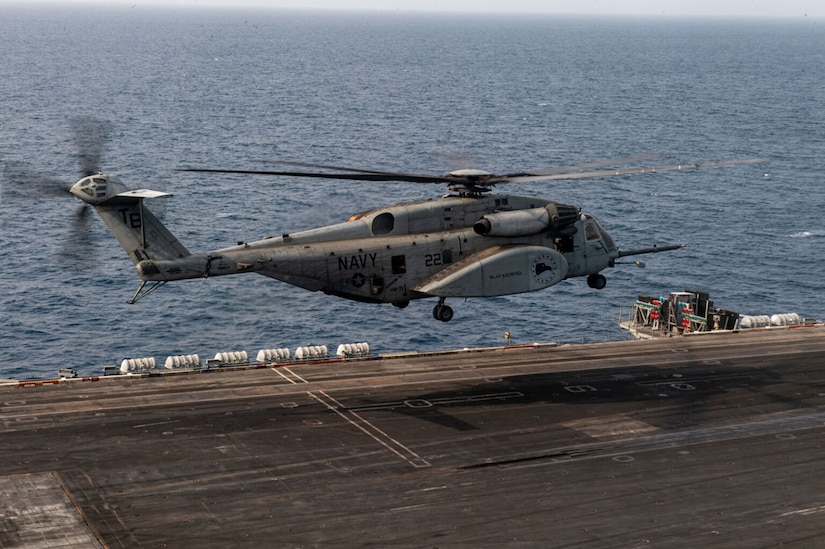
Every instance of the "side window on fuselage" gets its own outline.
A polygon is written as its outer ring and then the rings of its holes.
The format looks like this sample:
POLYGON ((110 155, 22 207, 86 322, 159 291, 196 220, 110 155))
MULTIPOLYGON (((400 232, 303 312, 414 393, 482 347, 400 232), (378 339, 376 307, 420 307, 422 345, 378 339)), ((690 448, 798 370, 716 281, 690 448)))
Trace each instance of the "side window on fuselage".
POLYGON ((402 274, 406 273, 406 261, 404 255, 391 256, 391 265, 393 274, 402 274))

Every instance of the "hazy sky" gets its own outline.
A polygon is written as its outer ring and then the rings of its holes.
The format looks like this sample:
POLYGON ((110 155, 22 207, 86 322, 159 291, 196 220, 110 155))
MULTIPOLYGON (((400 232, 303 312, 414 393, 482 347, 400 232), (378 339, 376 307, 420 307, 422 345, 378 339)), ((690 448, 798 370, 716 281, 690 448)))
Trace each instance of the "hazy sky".
MULTIPOLYGON (((825 2, 821 0, 28 0, 27 4, 36 3, 70 4, 89 3, 134 7, 161 4, 182 7, 245 6, 280 8, 328 9, 359 9, 387 11, 449 11, 474 12, 590 14, 666 15, 773 17, 825 17, 825 2)), ((0 0, 0 4, 23 3, 18 0, 0 0)))

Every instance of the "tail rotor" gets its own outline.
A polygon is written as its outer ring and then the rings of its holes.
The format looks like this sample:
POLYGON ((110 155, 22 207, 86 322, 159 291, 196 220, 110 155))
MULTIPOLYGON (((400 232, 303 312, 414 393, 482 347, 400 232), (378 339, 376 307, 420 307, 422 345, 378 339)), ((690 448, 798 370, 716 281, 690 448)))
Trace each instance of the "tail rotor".
MULTIPOLYGON (((20 162, 7 162, 4 167, 0 188, 0 201, 9 204, 29 205, 43 201, 57 199, 64 200, 71 196, 70 189, 74 182, 46 175, 20 162)), ((69 127, 75 147, 80 178, 97 173, 101 170, 103 154, 112 131, 112 124, 108 121, 86 116, 80 116, 69 119, 69 127)), ((89 219, 89 204, 82 203, 74 212, 61 249, 60 258, 73 267, 82 259, 88 259, 94 250, 90 232, 89 219)))
POLYGON ((70 119, 69 124, 76 150, 80 171, 79 179, 97 173, 102 167, 103 153, 108 143, 113 125, 109 121, 90 117, 75 117, 70 119))

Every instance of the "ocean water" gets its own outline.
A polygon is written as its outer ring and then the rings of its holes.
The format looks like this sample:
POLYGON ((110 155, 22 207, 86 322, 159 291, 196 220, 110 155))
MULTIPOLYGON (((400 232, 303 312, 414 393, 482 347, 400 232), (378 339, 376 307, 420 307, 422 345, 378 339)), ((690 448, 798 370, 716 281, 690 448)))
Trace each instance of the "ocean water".
POLYGON ((497 191, 542 196, 577 205, 598 218, 623 249, 682 241, 684 250, 645 257, 646 270, 623 265, 607 271, 608 287, 597 292, 577 278, 540 292, 492 299, 451 300, 456 319, 446 325, 432 319, 433 300, 415 301, 406 309, 350 302, 252 275, 171 283, 135 305, 125 304, 139 283, 131 263, 97 217, 78 230, 73 197, 48 197, 35 186, 17 186, 0 201, 0 378, 52 377, 63 366, 88 376, 127 357, 198 353, 205 359, 223 351, 314 345, 367 341, 379 353, 505 344, 503 332, 510 331, 513 343, 604 341, 627 337, 616 325, 620 310, 637 296, 697 287, 710 292, 717 305, 746 314, 789 312, 824 318, 825 196, 825 20, 785 20, 414 15, 389 13, 357 14, 95 6, 68 8, 4 7, 0 23, 0 154, 6 187, 23 171, 72 184, 79 176, 69 119, 92 116, 112 122, 103 168, 131 185, 172 191, 161 207, 164 221, 190 250, 206 250, 338 222, 363 209, 442 195, 438 186, 395 183, 334 182, 174 172, 179 165, 250 166, 248 159, 263 157, 437 174, 450 170, 449 157, 462 156, 475 167, 497 172, 573 164, 638 153, 662 153, 661 163, 698 162, 769 155, 771 163, 581 181, 514 185, 497 191))

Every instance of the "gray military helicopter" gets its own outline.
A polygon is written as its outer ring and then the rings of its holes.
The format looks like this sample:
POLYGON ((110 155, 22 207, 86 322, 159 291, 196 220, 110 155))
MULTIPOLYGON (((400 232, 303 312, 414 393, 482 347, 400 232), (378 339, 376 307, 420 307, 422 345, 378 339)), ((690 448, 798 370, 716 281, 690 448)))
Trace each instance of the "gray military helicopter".
POLYGON ((133 262, 141 282, 129 303, 138 301, 169 281, 247 273, 256 273, 310 290, 361 302, 390 303, 402 309, 415 299, 437 298, 432 316, 445 323, 453 318, 453 309, 444 302, 448 298, 489 297, 541 290, 573 277, 586 277, 589 287, 602 290, 607 283, 602 271, 617 264, 619 258, 679 249, 680 243, 622 251, 596 219, 575 206, 535 197, 492 193, 493 187, 502 184, 591 178, 760 162, 764 159, 613 169, 600 169, 650 157, 636 156, 578 165, 498 175, 475 169, 461 169, 441 175, 380 171, 302 162, 274 162, 282 165, 323 171, 288 171, 200 168, 177 168, 181 171, 371 181, 392 181, 447 185, 450 192, 441 198, 401 204, 354 214, 345 222, 206 252, 191 253, 144 204, 146 200, 171 195, 148 189, 130 190, 117 176, 100 172, 85 176, 69 189, 72 195, 93 206, 133 262))

